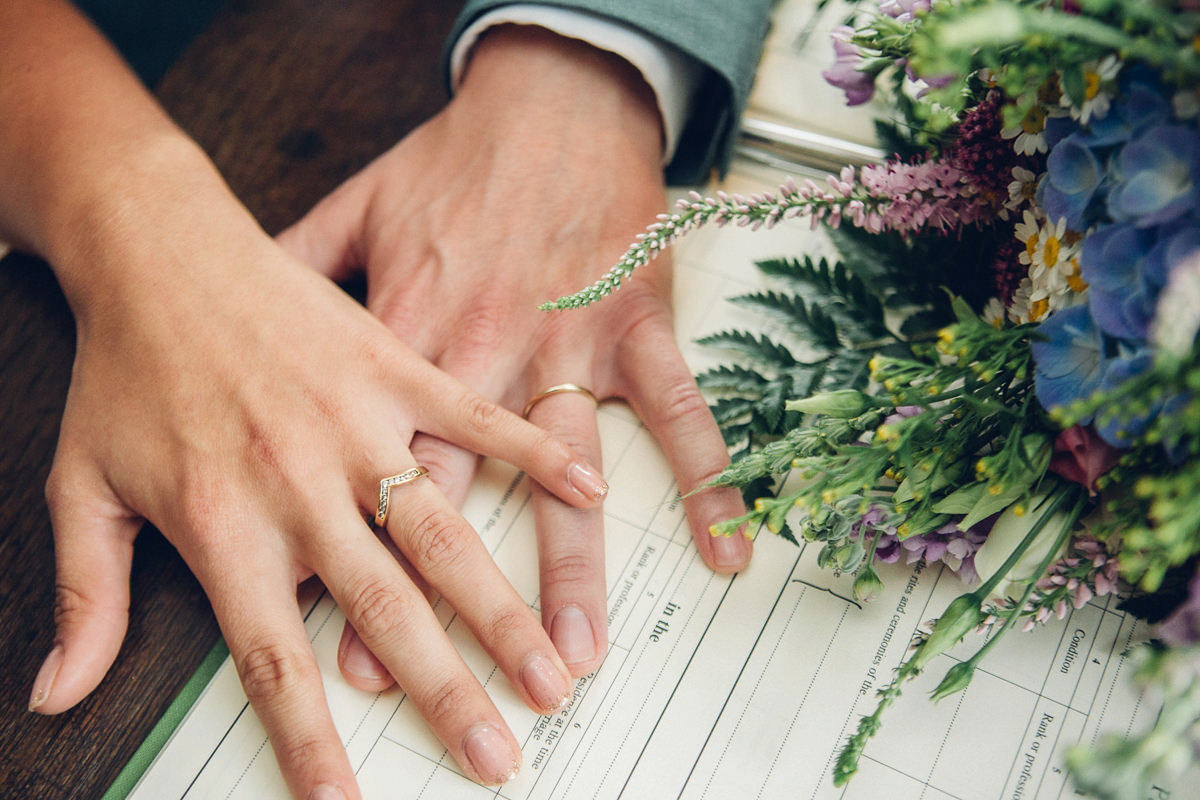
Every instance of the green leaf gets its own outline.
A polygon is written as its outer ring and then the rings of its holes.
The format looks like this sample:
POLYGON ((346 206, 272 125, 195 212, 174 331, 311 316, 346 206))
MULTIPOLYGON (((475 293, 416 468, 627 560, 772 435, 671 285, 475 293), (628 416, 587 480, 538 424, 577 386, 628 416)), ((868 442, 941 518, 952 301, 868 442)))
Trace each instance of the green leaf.
POLYGON ((1019 483, 993 494, 990 488, 985 486, 985 490, 981 495, 975 506, 968 512, 958 524, 961 529, 965 530, 979 523, 988 517, 1005 509, 1024 496, 1032 483, 1031 481, 1019 483))
POLYGON ((987 491, 987 484, 979 482, 974 482, 956 490, 933 505, 932 509, 938 513, 956 515, 966 515, 974 509, 987 491))
POLYGON ((777 381, 768 385, 764 391, 761 400, 757 405, 756 409, 766 421, 771 431, 781 433, 778 429, 784 414, 786 403, 791 395, 791 381, 777 381))
POLYGON ((728 330, 706 336, 697 340, 700 345, 720 347, 737 351, 760 363, 788 367, 795 365, 797 361, 787 348, 774 342, 764 334, 758 336, 742 330, 728 330))
POLYGON ((697 383, 701 388, 712 389, 720 389, 744 393, 761 391, 762 387, 767 383, 767 379, 753 370, 739 365, 722 365, 700 373, 697 377, 697 383))
POLYGON ((718 399, 711 407, 716 421, 720 424, 734 421, 754 411, 754 400, 743 397, 724 397, 718 399))

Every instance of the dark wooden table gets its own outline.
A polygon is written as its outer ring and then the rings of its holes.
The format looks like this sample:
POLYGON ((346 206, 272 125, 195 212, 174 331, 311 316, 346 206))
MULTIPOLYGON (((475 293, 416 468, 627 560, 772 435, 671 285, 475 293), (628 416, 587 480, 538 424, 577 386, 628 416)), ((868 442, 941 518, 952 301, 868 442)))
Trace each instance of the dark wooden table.
MULTIPOLYGON (((74 345, 73 320, 50 270, 36 259, 14 254, 0 262, 0 649, 4 660, 0 680, 0 798, 99 798, 217 639, 218 631, 202 592, 170 545, 150 528, 139 537, 133 572, 130 629, 119 657, 101 686, 75 709, 54 718, 26 712, 31 683, 53 640, 54 569, 52 539, 43 495, 70 376, 74 345)), ((209 152, 236 192, 270 233, 282 229, 338 184, 439 109, 446 99, 439 67, 440 46, 461 3, 447 0, 231 0, 167 72, 156 91, 169 112, 209 152)))

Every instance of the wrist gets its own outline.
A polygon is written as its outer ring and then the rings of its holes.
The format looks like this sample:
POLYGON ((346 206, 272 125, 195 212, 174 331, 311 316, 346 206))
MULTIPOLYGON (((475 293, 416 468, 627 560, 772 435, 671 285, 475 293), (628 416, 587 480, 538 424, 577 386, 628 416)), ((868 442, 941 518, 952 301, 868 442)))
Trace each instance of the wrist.
POLYGON ((505 24, 490 28, 475 45, 456 99, 497 116, 523 120, 545 132, 566 128, 583 137, 578 143, 581 155, 588 144, 600 138, 619 141, 631 153, 660 169, 664 129, 655 94, 637 69, 620 56, 537 26, 505 24))
POLYGON ((126 142, 105 157, 80 166, 84 173, 67 183, 40 209, 36 248, 49 261, 80 323, 92 308, 120 305, 119 297, 164 286, 164 275, 178 274, 216 248, 247 233, 269 241, 245 208, 237 201, 202 150, 182 133, 172 130, 126 142))

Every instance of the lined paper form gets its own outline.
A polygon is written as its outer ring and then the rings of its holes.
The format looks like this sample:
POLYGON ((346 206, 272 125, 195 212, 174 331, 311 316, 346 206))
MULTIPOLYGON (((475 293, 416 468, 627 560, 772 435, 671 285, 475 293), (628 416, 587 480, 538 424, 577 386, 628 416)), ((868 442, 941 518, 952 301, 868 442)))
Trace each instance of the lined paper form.
MULTIPOLYGON (((917 565, 884 568, 884 594, 865 608, 851 599, 851 578, 817 569, 815 548, 795 547, 764 532, 749 570, 731 579, 711 573, 696 554, 666 460, 644 428, 624 406, 606 403, 598 413, 610 494, 605 505, 610 649, 601 669, 579 681, 569 707, 545 717, 527 709, 465 627, 443 602, 436 609, 451 638, 501 710, 523 747, 524 763, 519 778, 497 790, 469 782, 397 688, 377 695, 350 688, 338 674, 335 655, 344 618, 326 595, 305 608, 305 622, 323 672, 328 699, 365 797, 435 800, 663 799, 870 800, 1041 800, 1075 797, 1062 769, 1062 753, 1075 742, 1093 742, 1100 731, 1129 732, 1149 725, 1156 709, 1130 689, 1124 652, 1146 632, 1104 597, 1035 632, 1009 634, 986 659, 968 690, 934 705, 927 697, 947 668, 984 642, 974 635, 938 659, 885 715, 883 730, 866 748, 859 774, 844 788, 833 787, 830 770, 838 751, 903 657, 916 627, 939 613, 964 587, 949 572, 917 565)), ((139 800, 171 798, 268 800, 288 797, 268 742, 227 661, 130 796, 139 800)), ((829 253, 825 239, 802 223, 765 232, 702 230, 683 240, 677 252, 677 323, 688 360, 698 369, 722 359, 689 343, 697 337, 727 327, 763 326, 760 319, 724 301, 759 281, 751 262, 767 256, 829 253)), ((488 460, 463 511, 516 588, 536 611, 538 582, 529 482, 510 466, 488 460)), ((757 191, 764 178, 746 171, 730 179, 730 191, 757 191)), ((1189 796, 1164 786, 1159 798, 1189 796)))

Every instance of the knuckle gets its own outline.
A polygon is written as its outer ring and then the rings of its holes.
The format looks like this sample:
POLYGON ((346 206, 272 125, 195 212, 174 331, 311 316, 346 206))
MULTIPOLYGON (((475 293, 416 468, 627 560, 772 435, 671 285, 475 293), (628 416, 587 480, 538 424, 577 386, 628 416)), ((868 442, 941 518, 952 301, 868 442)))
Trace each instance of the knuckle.
POLYGON ((461 417, 472 431, 481 435, 487 435, 493 433, 500 422, 502 417, 502 410, 493 403, 482 396, 469 392, 462 401, 463 407, 461 417))
POLYGON ((687 380, 677 380, 664 388, 662 395, 661 414, 665 423, 671 425, 712 423, 711 411, 705 399, 689 376, 687 380))
POLYGON ((270 701, 298 685, 307 668, 305 660, 291 648, 280 642, 265 642, 251 648, 235 658, 235 665, 248 700, 255 705, 270 701))
POLYGON ((423 574, 429 569, 451 570, 466 559, 471 542, 463 528, 451 513, 439 509, 431 512, 416 521, 406 533, 408 547, 406 553, 415 567, 423 574))
POLYGON ((524 634, 537 624, 527 606, 522 608, 506 609, 500 610, 488 619, 480 632, 482 641, 491 642, 495 646, 518 642, 524 634))
POLYGON ((572 587, 588 583, 598 571, 602 573, 603 569, 598 569, 595 560, 582 553, 561 554, 548 560, 541 567, 542 582, 544 586, 572 587))
POLYGON ((455 350, 472 355, 478 359, 488 357, 497 350, 498 343, 505 341, 506 326, 511 320, 511 313, 499 303, 484 301, 474 306, 464 317, 455 334, 455 350))
POLYGON ((436 728, 442 723, 452 720, 471 704, 474 693, 468 682, 460 678, 452 677, 434 686, 422 697, 418 705, 422 710, 422 714, 431 725, 436 728))
POLYGON ((59 581, 56 585, 54 615, 55 624, 60 628, 86 613, 93 606, 88 598, 80 591, 59 581))
POLYGON ((376 579, 370 581, 360 588, 347 603, 347 612, 353 621, 356 629, 365 637, 374 638, 379 632, 407 624, 411 614, 411 605, 390 581, 384 579, 376 579))
POLYGON ((324 755, 328 745, 323 739, 316 735, 310 734, 298 734, 293 731, 282 737, 271 737, 277 760, 282 764, 309 764, 319 761, 324 755))
POLYGON ((670 308, 654 290, 645 284, 635 283, 630 284, 628 293, 624 298, 624 304, 621 309, 621 317, 627 336, 634 338, 639 330, 650 326, 651 332, 657 334, 664 330, 670 332, 672 316, 670 308))

